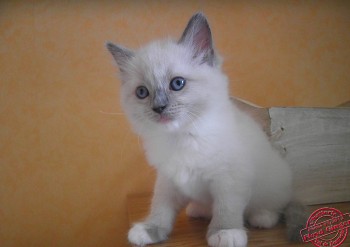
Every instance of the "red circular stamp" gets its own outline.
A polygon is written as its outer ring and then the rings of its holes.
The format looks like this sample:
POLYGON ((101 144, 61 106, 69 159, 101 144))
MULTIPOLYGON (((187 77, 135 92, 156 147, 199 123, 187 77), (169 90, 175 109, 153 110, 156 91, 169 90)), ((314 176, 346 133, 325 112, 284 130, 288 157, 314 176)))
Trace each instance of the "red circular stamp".
POLYGON ((350 226, 350 218, 349 213, 344 214, 340 211, 334 208, 327 207, 323 207, 314 211, 307 220, 306 227, 300 231, 301 237, 304 242, 310 242, 317 247, 321 247, 325 246, 332 247, 336 247, 340 246, 344 242, 347 237, 348 233, 348 229, 350 226))

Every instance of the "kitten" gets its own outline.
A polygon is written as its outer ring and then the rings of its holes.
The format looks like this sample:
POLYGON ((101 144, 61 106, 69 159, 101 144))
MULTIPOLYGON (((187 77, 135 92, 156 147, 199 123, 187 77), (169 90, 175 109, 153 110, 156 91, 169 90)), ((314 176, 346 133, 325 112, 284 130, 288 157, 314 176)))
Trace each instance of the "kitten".
MULTIPOLYGON (((119 66, 122 83, 121 90, 121 99, 123 107, 134 129, 142 138, 149 163, 157 169, 157 178, 150 214, 145 221, 134 225, 129 232, 128 238, 131 243, 140 246, 160 242, 166 239, 172 228, 177 212, 187 205, 187 215, 195 217, 210 217, 211 221, 208 228, 207 239, 209 246, 242 247, 247 246, 247 235, 244 225, 245 218, 252 227, 271 228, 279 221, 281 215, 291 202, 292 196, 292 176, 289 166, 272 147, 262 130, 252 119, 235 107, 230 100, 227 77, 222 73, 220 59, 214 49, 210 28, 206 19, 201 12, 191 18, 179 41, 168 40, 156 41, 137 51, 133 51, 115 44, 107 43, 107 47, 119 66)), ((297 222, 288 222, 291 227, 291 234, 298 239, 297 222)), ((295 219, 293 214, 302 212, 289 208, 289 218, 295 219)))

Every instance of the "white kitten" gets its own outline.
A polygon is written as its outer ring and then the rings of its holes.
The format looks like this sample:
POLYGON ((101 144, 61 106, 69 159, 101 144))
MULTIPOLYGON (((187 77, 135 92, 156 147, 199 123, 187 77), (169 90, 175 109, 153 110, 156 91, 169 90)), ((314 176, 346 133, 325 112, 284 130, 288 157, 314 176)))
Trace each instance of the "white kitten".
POLYGON ((175 218, 180 209, 187 205, 187 214, 196 217, 211 217, 206 240, 210 246, 243 247, 247 245, 247 236, 244 226, 244 218, 251 226, 266 228, 274 226, 291 200, 292 194, 291 184, 292 180, 291 172, 287 164, 272 147, 262 130, 252 119, 240 111, 230 102, 227 79, 220 68, 220 60, 214 50, 209 26, 204 15, 199 13, 192 17, 179 42, 168 40, 155 42, 137 51, 133 51, 110 43, 106 45, 119 66, 123 83, 121 93, 123 107, 136 132, 142 137, 149 163, 157 169, 157 180, 150 214, 144 222, 135 224, 128 234, 129 241, 133 244, 141 246, 165 240, 172 229, 175 218))

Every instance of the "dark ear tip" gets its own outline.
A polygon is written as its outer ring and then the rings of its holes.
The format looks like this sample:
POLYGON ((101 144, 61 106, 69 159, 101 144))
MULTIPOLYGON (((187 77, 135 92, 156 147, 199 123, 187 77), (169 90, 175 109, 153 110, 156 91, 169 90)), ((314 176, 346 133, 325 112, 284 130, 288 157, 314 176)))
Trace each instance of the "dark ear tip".
POLYGON ((191 19, 196 20, 198 20, 207 22, 207 19, 204 13, 202 12, 198 12, 194 14, 191 19))
POLYGON ((193 15, 193 17, 200 18, 206 18, 205 14, 201 11, 198 12, 193 15))
POLYGON ((112 42, 108 41, 105 42, 105 46, 108 50, 112 50, 116 47, 115 46, 112 42))

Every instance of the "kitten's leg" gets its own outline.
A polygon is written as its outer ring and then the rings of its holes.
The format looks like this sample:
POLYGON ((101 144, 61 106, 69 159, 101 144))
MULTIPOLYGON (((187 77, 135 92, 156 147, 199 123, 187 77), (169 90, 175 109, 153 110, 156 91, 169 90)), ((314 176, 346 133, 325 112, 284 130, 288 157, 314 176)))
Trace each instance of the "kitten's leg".
POLYGON ((158 175, 154 192, 154 196, 152 201, 151 212, 145 221, 140 223, 137 223, 129 230, 128 237, 129 242, 135 245, 140 246, 146 246, 144 245, 160 242, 166 240, 169 233, 171 232, 175 218, 179 210, 186 204, 187 200, 182 196, 178 192, 173 186, 170 181, 164 181, 167 180, 158 174, 158 175))
POLYGON ((213 216, 208 229, 207 238, 209 246, 214 247, 247 247, 247 235, 244 226, 243 214, 249 197, 249 192, 246 188, 249 186, 232 185, 232 178, 227 177, 219 179, 221 181, 213 181, 211 187, 211 192, 213 199, 213 216))
POLYGON ((198 203, 196 202, 191 202, 186 208, 186 213, 189 217, 198 218, 205 218, 210 219, 212 216, 212 210, 210 206, 206 206, 198 203))

